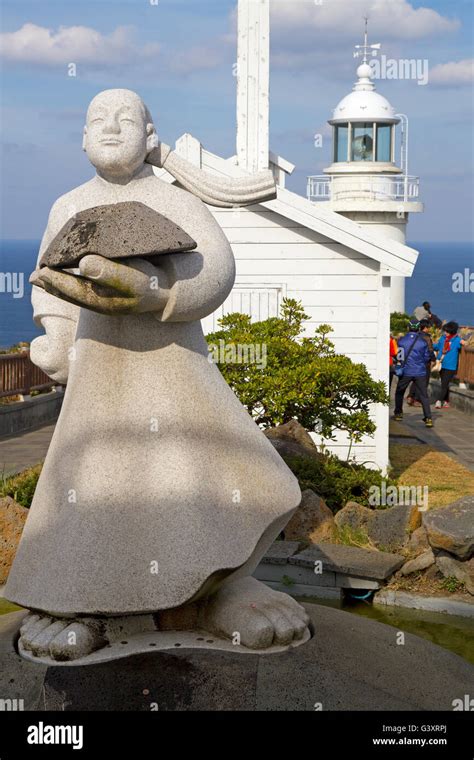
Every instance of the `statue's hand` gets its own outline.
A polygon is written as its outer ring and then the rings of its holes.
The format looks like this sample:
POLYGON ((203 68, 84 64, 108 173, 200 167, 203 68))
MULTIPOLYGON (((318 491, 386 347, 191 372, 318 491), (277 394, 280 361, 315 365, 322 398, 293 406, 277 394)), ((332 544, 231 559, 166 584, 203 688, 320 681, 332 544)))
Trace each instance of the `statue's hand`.
POLYGON ((82 307, 107 315, 117 315, 161 311, 166 304, 168 297, 167 283, 163 271, 144 259, 124 259, 119 263, 94 254, 83 257, 79 264, 80 275, 71 274, 67 272, 46 267, 34 271, 30 278, 31 283, 58 297, 82 307))

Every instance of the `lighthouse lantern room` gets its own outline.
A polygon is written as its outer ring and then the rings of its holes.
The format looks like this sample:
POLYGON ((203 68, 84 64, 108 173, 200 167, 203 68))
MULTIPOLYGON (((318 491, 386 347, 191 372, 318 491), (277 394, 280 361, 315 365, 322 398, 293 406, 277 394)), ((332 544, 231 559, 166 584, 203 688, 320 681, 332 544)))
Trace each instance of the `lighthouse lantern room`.
MULTIPOLYGON (((367 19, 365 19, 365 31, 363 45, 356 45, 355 57, 362 58, 357 69, 357 80, 351 92, 338 103, 329 122, 333 129, 332 164, 324 170, 325 175, 308 177, 307 196, 310 201, 321 203, 362 225, 371 225, 370 233, 391 238, 406 243, 406 227, 409 213, 423 212, 423 204, 419 202, 419 178, 408 175, 408 118, 403 114, 397 114, 388 100, 375 90, 369 58, 378 55, 380 44, 368 44, 367 19), (396 152, 398 143, 400 147, 399 162, 397 166, 396 152)), ((404 278, 393 277, 391 285, 391 311, 405 311, 404 278)))

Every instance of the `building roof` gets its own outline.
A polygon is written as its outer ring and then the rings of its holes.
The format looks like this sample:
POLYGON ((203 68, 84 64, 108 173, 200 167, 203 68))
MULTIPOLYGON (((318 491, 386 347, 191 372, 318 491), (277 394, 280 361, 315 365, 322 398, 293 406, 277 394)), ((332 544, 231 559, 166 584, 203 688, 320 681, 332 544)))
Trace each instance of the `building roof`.
MULTIPOLYGON (((328 210, 287 189, 277 186, 277 198, 259 205, 300 224, 334 241, 342 244, 380 263, 382 275, 411 276, 418 256, 418 251, 395 240, 370 234, 365 227, 333 211, 328 210)), ((176 149, 181 155, 212 174, 230 177, 241 177, 247 174, 237 163, 236 155, 226 159, 203 149, 197 139, 188 134, 182 136, 176 143, 176 149)), ((154 169, 156 175, 162 180, 173 183, 174 179, 165 169, 154 169)))
POLYGON ((387 123, 397 123, 401 120, 396 116, 395 111, 387 99, 375 90, 375 86, 371 80, 372 71, 369 64, 363 63, 358 67, 357 72, 358 79, 353 88, 352 92, 343 98, 334 109, 333 116, 329 123, 334 124, 350 121, 379 121, 387 123))

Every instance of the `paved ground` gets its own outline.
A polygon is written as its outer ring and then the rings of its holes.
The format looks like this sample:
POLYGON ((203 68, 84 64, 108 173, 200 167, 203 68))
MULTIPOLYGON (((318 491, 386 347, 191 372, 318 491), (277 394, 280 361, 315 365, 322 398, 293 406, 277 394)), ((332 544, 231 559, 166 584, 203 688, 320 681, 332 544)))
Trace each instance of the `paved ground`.
MULTIPOLYGON (((432 417, 435 426, 431 429, 427 429, 422 420, 423 415, 421 407, 411 407, 404 403, 404 412, 403 425, 413 435, 420 440, 438 450, 445 452, 470 470, 474 471, 474 416, 463 413, 453 408, 442 410, 436 410, 432 404, 432 417)), ((393 400, 391 406, 391 416, 393 416, 393 400)))
POLYGON ((32 431, 28 431, 15 436, 0 439, 0 474, 12 474, 23 470, 44 460, 52 437, 55 425, 51 424, 32 431))
POLYGON ((474 667, 453 653, 406 632, 404 646, 398 645, 396 628, 328 607, 307 605, 314 629, 313 639, 295 649, 278 654, 265 655, 183 649, 178 652, 139 655, 96 665, 69 667, 48 667, 21 660, 13 646, 13 638, 24 613, 14 613, 0 617, 0 693, 4 699, 23 699, 25 710, 116 710, 149 711, 153 702, 161 711, 206 710, 296 710, 300 711, 381 710, 453 710, 453 700, 471 692, 474 667))
MULTIPOLYGON (((398 442, 397 427, 401 438, 408 432, 421 441, 447 453, 466 467, 474 471, 474 416, 465 414, 453 408, 446 410, 437 410, 432 406, 434 429, 426 429, 422 421, 422 408, 410 407, 405 402, 403 426, 391 425, 391 437, 398 442)), ((0 439, 0 473, 8 474, 20 471, 41 461, 45 458, 54 429, 54 425, 49 425, 39 429, 23 433, 13 437, 0 439)), ((393 416, 393 393, 390 415, 393 416)))

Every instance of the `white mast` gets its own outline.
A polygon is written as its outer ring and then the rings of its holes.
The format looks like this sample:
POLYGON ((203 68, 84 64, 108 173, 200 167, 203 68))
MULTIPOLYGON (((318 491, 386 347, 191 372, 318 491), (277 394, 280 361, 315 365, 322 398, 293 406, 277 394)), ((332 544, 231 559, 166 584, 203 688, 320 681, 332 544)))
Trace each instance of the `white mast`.
POLYGON ((269 0, 238 0, 237 94, 237 158, 240 166, 251 173, 268 168, 269 154, 269 0))

